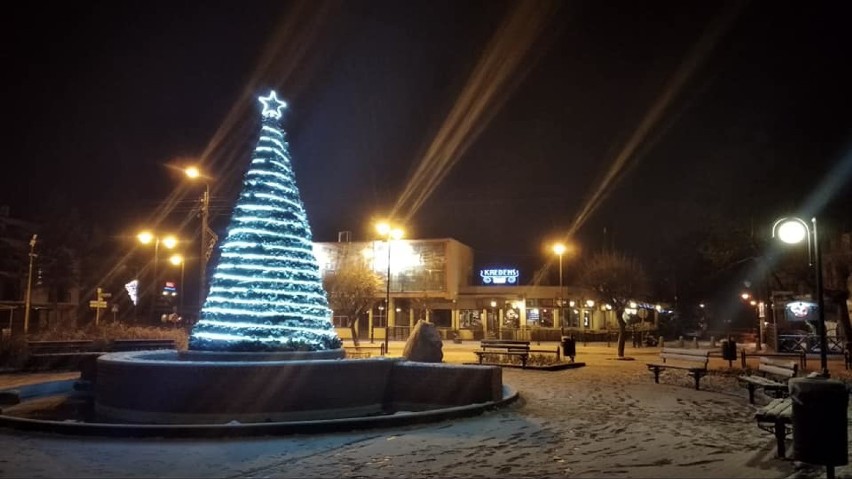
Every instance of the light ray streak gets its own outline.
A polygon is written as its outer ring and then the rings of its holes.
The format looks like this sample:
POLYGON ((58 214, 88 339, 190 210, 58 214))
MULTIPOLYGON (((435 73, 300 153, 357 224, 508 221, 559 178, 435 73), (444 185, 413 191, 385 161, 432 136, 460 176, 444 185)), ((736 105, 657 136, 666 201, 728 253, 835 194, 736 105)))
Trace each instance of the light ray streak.
MULTIPOLYGON (((308 54, 315 50, 318 41, 330 28, 341 6, 340 2, 316 2, 312 0, 295 0, 284 14, 271 39, 266 43, 255 68, 245 83, 245 87, 208 142, 203 152, 194 161, 204 171, 216 172, 218 178, 242 177, 243 164, 242 159, 246 144, 256 136, 255 126, 245 119, 256 106, 257 92, 262 88, 275 88, 287 81, 294 83, 288 90, 288 97, 297 97, 299 89, 311 84, 312 66, 315 60, 308 54), (269 78, 275 79, 274 85, 269 84, 269 78), (297 70, 301 75, 294 79, 297 70)), ((174 211, 186 195, 197 191, 197 186, 185 182, 178 185, 145 220, 143 224, 157 230, 174 211)), ((96 284, 105 284, 120 273, 120 268, 134 256, 138 247, 134 247, 108 272, 96 284)), ((224 180, 216 186, 215 195, 229 196, 224 180)), ((190 211, 180 225, 181 232, 195 217, 190 211)), ((95 287, 87 292, 87 298, 95 294, 95 287)))
MULTIPOLYGON (((730 29, 737 19, 744 4, 735 2, 724 8, 722 12, 713 19, 681 63, 622 148, 618 152, 612 160, 608 169, 576 216, 562 240, 569 241, 603 203, 617 182, 622 179, 627 168, 637 163, 642 156, 635 154, 654 131, 658 124, 665 119, 665 115, 672 102, 677 98, 684 86, 707 59, 718 42, 730 29)), ((543 269, 551 267, 555 260, 550 257, 543 269)), ((538 274, 533 276, 536 284, 542 276, 538 274)))
POLYGON ((392 210, 390 217, 400 217, 407 223, 431 195, 468 148, 489 123, 509 94, 509 86, 518 84, 528 70, 523 70, 521 66, 550 17, 558 7, 559 3, 551 1, 531 2, 517 2, 492 38, 458 98, 409 179, 392 210))

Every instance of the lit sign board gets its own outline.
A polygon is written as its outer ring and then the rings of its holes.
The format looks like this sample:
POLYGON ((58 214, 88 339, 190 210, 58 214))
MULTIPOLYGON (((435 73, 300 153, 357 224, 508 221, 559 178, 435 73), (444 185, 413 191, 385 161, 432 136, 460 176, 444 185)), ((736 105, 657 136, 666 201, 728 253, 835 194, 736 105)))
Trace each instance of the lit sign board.
POLYGON ((175 283, 173 282, 166 282, 162 292, 163 297, 164 296, 175 296, 177 295, 175 283))
POLYGON ((483 283, 488 285, 495 284, 517 284, 519 276, 519 270, 515 269, 483 269, 479 271, 483 283))
POLYGON ((813 302, 795 301, 787 304, 785 308, 785 316, 788 321, 813 321, 817 319, 816 316, 818 306, 813 302))
POLYGON ((133 304, 137 306, 138 294, 138 280, 135 279, 125 284, 125 288, 133 304))

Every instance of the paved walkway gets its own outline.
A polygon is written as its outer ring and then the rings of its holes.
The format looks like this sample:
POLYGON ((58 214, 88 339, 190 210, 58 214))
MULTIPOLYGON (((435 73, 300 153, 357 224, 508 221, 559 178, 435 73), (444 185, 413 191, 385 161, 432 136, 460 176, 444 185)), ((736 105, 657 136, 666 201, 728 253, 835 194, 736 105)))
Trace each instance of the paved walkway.
MULTIPOLYGON (((733 374, 713 374, 702 380, 702 391, 695 391, 687 374, 663 373, 660 384, 656 384, 644 364, 658 355, 658 348, 628 348, 627 353, 635 361, 614 360, 614 347, 578 345, 577 360, 586 363, 586 367, 552 372, 504 368, 504 381, 520 391, 522 399, 511 406, 466 419, 392 429, 379 429, 316 435, 207 440, 83 438, 0 430, 0 477, 295 477, 439 477, 443 478, 546 477, 733 477, 754 478, 817 477, 825 474, 821 468, 797 468, 793 461, 774 458, 774 437, 756 428, 745 390, 737 386, 733 374)), ((0 387, 6 388, 25 383, 74 377, 74 373, 29 375, 0 374, 0 387)), ((459 363, 476 360, 471 351, 477 343, 444 344, 445 362, 459 363)), ((837 477, 852 477, 852 468, 838 468, 837 477)), ((402 342, 391 342, 391 356, 400 354, 402 342)), ((711 367, 726 371, 728 363, 714 359, 711 367)), ((839 374, 843 364, 831 365, 839 374)), ((541 345, 555 348, 556 342, 541 345)))

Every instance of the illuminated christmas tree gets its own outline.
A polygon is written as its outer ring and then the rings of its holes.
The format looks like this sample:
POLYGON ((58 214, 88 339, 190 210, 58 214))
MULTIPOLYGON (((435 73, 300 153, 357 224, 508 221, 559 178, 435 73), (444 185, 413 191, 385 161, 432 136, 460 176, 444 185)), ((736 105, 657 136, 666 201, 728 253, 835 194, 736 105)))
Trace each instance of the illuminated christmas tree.
POLYGON ((316 351, 340 348, 342 344, 333 327, 326 294, 323 289, 318 264, 312 251, 312 234, 296 183, 284 134, 278 123, 287 104, 278 100, 273 90, 269 96, 258 98, 263 105, 261 132, 221 250, 220 259, 214 270, 208 295, 202 309, 200 320, 193 328, 189 343, 190 350, 221 351, 316 351))

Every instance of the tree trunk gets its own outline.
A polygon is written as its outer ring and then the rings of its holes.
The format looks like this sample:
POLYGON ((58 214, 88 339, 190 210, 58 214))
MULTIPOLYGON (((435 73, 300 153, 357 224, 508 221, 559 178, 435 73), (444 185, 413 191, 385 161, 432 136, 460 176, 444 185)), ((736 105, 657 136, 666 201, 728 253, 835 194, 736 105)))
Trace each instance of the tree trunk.
POLYGON ((624 354, 626 338, 626 323, 621 317, 622 311, 618 311, 616 317, 619 330, 618 340, 617 347, 617 355, 619 358, 623 358, 624 354))
POLYGON ((357 325, 357 320, 352 320, 351 317, 348 321, 351 333, 354 346, 359 346, 358 330, 357 325))

